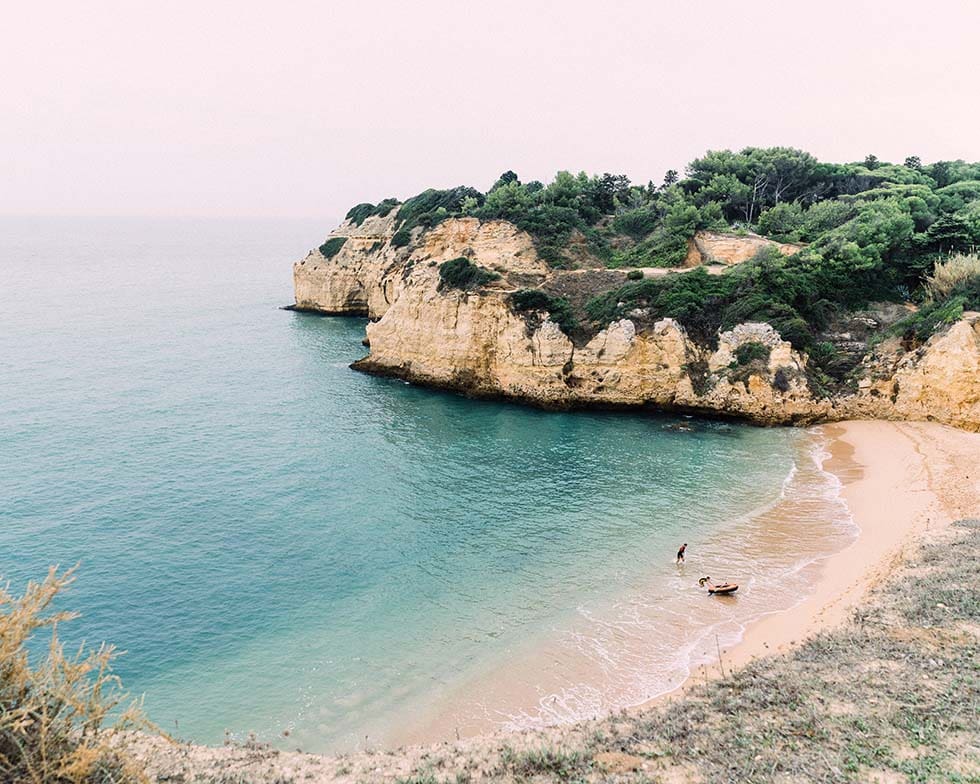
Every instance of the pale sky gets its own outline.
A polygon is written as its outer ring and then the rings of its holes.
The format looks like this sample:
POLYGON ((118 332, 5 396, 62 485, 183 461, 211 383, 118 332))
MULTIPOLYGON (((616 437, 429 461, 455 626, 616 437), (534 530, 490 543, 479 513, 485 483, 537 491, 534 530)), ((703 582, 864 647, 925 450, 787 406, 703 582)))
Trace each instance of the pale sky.
POLYGON ((0 35, 0 214, 283 216, 339 218, 351 204, 459 184, 487 189, 502 170, 513 169, 524 179, 550 179, 556 170, 626 173, 637 182, 656 179, 709 149, 783 145, 805 148, 825 161, 857 160, 872 152, 883 160, 980 158, 980 0, 764 2, 750 0, 497 2, 275 0, 132 2, 40 0, 5 4, 0 35))

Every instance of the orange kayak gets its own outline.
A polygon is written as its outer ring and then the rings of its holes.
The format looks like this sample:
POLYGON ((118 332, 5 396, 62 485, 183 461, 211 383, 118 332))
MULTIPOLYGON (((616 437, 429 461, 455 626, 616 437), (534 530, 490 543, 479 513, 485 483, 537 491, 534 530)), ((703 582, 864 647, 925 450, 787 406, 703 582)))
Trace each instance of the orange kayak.
POLYGON ((707 587, 708 593, 711 594, 725 595, 734 593, 739 588, 738 584, 730 583, 725 583, 717 585, 710 582, 710 577, 702 577, 698 582, 701 587, 707 587))

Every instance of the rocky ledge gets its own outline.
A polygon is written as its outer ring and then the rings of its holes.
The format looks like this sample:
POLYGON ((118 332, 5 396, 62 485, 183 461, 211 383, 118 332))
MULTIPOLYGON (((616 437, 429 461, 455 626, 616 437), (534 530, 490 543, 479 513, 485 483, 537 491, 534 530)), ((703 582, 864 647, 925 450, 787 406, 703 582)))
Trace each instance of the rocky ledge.
MULTIPOLYGON (((370 317, 366 333, 371 352, 352 367, 477 396, 503 397, 555 408, 583 406, 644 406, 742 418, 761 424, 802 424, 856 418, 931 420, 980 431, 980 314, 972 312, 914 349, 884 335, 887 319, 879 314, 856 317, 865 339, 857 341, 857 361, 847 384, 831 391, 819 387, 808 371, 808 357, 791 346, 767 323, 743 323, 707 342, 697 342, 673 319, 653 320, 640 309, 606 325, 595 334, 566 334, 555 315, 542 308, 515 310, 512 293, 530 288, 564 298, 579 308, 588 296, 626 282, 627 271, 598 269, 554 270, 538 257, 531 237, 506 221, 451 218, 426 231, 415 230, 406 244, 393 243, 395 217, 391 215, 342 224, 325 244, 294 265, 295 309, 370 317), (440 275, 440 264, 460 257, 488 273, 482 284, 473 288, 448 286, 440 275), (866 340, 878 330, 878 341, 866 340)), ((710 235, 696 236, 691 245, 703 261, 731 265, 753 256, 766 238, 710 235)), ((794 253, 797 247, 773 243, 781 253, 794 253)), ((643 270, 632 275, 659 276, 663 270, 643 270)))

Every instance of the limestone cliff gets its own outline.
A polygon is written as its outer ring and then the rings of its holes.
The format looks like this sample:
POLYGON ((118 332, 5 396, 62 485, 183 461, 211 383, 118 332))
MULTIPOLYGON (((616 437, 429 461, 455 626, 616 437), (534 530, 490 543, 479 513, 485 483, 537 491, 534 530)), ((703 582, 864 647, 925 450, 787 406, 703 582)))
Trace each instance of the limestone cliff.
POLYGON ((903 352, 893 344, 865 360, 866 373, 860 382, 857 411, 863 416, 878 418, 939 421, 969 430, 980 431, 980 313, 968 312, 945 332, 933 336, 923 347, 911 352, 903 352))
POLYGON ((348 239, 331 260, 316 251, 294 266, 298 308, 370 316, 367 333, 371 353, 353 367, 480 396, 502 396, 551 407, 594 405, 642 406, 736 416, 766 424, 804 423, 849 418, 930 419, 980 431, 980 315, 974 313, 911 353, 894 343, 865 358, 858 389, 839 396, 820 396, 809 381, 806 356, 795 350, 768 324, 745 323, 719 335, 715 349, 694 342, 679 323, 667 318, 651 324, 638 317, 616 320, 579 346, 544 312, 514 313, 507 296, 518 288, 539 286, 562 291, 588 275, 626 277, 620 271, 553 271, 538 257, 530 237, 507 222, 465 218, 445 220, 400 249, 392 246, 393 219, 374 217, 357 226, 346 223, 333 234, 348 239), (502 276, 476 292, 441 287, 438 264, 461 256, 502 276))
POLYGON ((306 258, 294 264, 295 309, 342 315, 365 315, 375 319, 383 316, 396 299, 402 284, 418 262, 441 261, 464 256, 481 265, 533 286, 548 277, 549 269, 538 257, 530 237, 506 221, 479 221, 475 217, 446 220, 419 237, 417 232, 408 246, 396 247, 390 243, 395 231, 395 214, 384 217, 370 216, 359 226, 347 220, 329 236, 347 238, 340 251, 329 260, 318 250, 312 250, 306 258))
POLYGON ((328 260, 319 250, 312 250, 305 259, 294 264, 294 284, 296 309, 343 315, 369 314, 379 316, 383 314, 394 297, 392 272, 403 265, 408 255, 402 249, 394 247, 389 243, 394 233, 394 214, 386 217, 371 216, 359 226, 347 220, 331 234, 331 238, 338 237, 347 239, 337 254, 328 260))
POLYGON ((735 265, 751 259, 763 248, 774 247, 784 255, 791 255, 799 251, 804 246, 790 243, 780 243, 753 233, 739 234, 708 231, 699 231, 689 241, 685 266, 691 267, 703 264, 714 264, 735 265))

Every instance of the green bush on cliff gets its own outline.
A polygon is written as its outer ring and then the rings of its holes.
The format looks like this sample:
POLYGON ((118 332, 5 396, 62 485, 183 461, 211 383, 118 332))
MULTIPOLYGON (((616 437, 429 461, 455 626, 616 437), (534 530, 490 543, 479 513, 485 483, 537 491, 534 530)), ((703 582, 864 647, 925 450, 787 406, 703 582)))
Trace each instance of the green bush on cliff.
POLYGON ((349 210, 345 216, 346 219, 359 226, 369 217, 375 216, 386 217, 399 203, 397 199, 391 198, 386 198, 376 205, 369 203, 365 203, 359 204, 349 210))
POLYGON ((704 309, 704 302, 721 300, 727 286, 727 280, 723 277, 709 275, 702 267, 687 273, 672 274, 665 277, 629 282, 618 288, 593 298, 586 305, 586 312, 589 318, 598 327, 617 319, 623 318, 634 309, 646 309, 650 314, 651 319, 674 318, 681 322, 693 336, 699 339, 709 339, 717 329, 720 322, 718 311, 704 309))
POLYGON ((659 225, 659 216, 649 208, 636 208, 621 213, 615 216, 611 224, 612 229, 617 233, 626 235, 638 241, 650 234, 659 225))
POLYGON ((576 329, 578 325, 569 302, 564 298, 552 296, 539 289, 522 289, 515 292, 508 297, 508 302, 512 310, 517 313, 526 314, 541 311, 547 312, 551 321, 555 322, 564 333, 570 334, 576 329))
POLYGON ((980 310, 980 257, 972 254, 955 256, 944 262, 936 265, 936 270, 927 282, 927 289, 932 296, 913 314, 893 327, 891 332, 902 336, 906 341, 914 344, 924 342, 938 329, 956 321, 968 310, 980 310))
POLYGON ((334 237, 329 239, 318 248, 319 252, 327 259, 333 258, 340 251, 347 241, 347 237, 334 237))
POLYGON ((467 290, 478 288, 501 277, 498 273, 490 271, 473 263, 468 259, 463 257, 459 257, 439 264, 440 287, 446 287, 467 290))
POLYGON ((410 231, 418 226, 425 228, 431 228, 448 217, 461 214, 462 206, 469 198, 481 203, 484 197, 478 190, 464 186, 459 186, 454 188, 445 190, 429 189, 405 201, 399 208, 395 219, 400 231, 410 231))
MULTIPOLYGON (((800 252, 787 258, 774 250, 711 279, 697 272, 651 280, 633 280, 593 297, 586 310, 593 329, 636 308, 648 310, 651 317, 676 317, 695 338, 711 342, 716 331, 746 320, 767 321, 798 348, 809 349, 826 340, 822 333, 836 314, 874 301, 925 302, 918 335, 942 326, 958 308, 946 299, 932 303, 922 284, 938 262, 953 252, 967 252, 980 244, 980 164, 946 160, 926 165, 911 155, 902 166, 869 156, 863 161, 840 164, 821 163, 804 151, 780 147, 711 151, 691 163, 682 179, 673 174, 661 184, 633 185, 624 175, 558 172, 551 183, 522 182, 512 170, 501 175, 486 194, 467 187, 424 191, 398 207, 391 245, 402 247, 446 218, 456 216, 507 220, 529 233, 540 256, 554 267, 675 267, 684 263, 692 236, 699 230, 724 230, 743 235, 752 231, 777 239, 806 243, 800 252)), ((395 207, 392 199, 378 205, 360 204, 347 214, 354 223, 395 207)))
POLYGON ((755 341, 749 341, 738 346, 734 353, 736 363, 740 366, 745 366, 755 361, 768 362, 770 355, 770 348, 761 342, 755 341))

